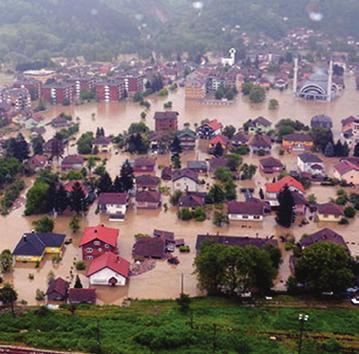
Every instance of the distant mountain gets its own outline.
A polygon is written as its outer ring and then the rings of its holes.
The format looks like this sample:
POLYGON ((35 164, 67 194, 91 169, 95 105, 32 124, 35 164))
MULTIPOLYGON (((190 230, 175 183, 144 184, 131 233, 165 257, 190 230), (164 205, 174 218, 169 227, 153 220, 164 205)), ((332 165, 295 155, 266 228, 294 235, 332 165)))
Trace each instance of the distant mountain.
POLYGON ((154 50, 166 54, 177 52, 188 51, 192 54, 204 50, 216 50, 241 45, 241 38, 236 28, 251 34, 265 33, 275 38, 282 36, 290 27, 307 26, 322 30, 332 35, 357 35, 359 31, 359 22, 356 17, 359 12, 359 0, 204 0, 200 1, 190 0, 7 0, 0 0, 0 59, 17 63, 35 59, 46 59, 55 55, 82 55, 91 60, 108 60, 120 53, 137 52, 145 56, 154 50))

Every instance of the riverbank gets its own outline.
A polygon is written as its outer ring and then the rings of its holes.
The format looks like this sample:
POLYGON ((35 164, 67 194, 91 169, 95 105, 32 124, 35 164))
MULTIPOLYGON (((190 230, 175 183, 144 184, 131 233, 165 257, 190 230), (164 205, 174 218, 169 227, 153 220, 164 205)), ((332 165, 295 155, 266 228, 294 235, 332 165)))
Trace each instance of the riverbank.
POLYGON ((305 325, 303 353, 353 353, 359 351, 359 311, 354 308, 338 308, 336 303, 327 303, 328 309, 317 309, 306 306, 306 301, 300 298, 282 297, 273 298, 273 303, 264 304, 258 307, 244 306, 233 300, 209 297, 193 299, 190 313, 181 313, 175 301, 133 301, 127 309, 114 306, 79 306, 73 316, 67 308, 54 312, 31 310, 14 318, 9 314, 2 315, 0 325, 0 342, 27 345, 35 347, 66 351, 79 351, 97 353, 209 353, 245 353, 288 354, 296 351, 299 325, 298 314, 303 312, 309 315, 309 320, 305 325), (290 306, 285 308, 276 306, 282 303, 290 306), (300 306, 290 307, 291 302, 300 306))

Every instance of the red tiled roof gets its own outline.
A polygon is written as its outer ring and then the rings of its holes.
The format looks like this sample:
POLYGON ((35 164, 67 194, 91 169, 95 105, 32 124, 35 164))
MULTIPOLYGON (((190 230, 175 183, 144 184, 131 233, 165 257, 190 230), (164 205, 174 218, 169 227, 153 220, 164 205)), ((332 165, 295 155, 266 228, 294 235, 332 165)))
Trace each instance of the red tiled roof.
POLYGON ((60 277, 58 277, 50 283, 48 289, 46 293, 48 295, 54 292, 55 292, 63 296, 66 296, 68 290, 69 284, 69 283, 60 277))
POLYGON ((289 187, 293 187, 304 193, 304 188, 302 184, 294 178, 290 176, 286 176, 284 177, 278 181, 273 183, 267 183, 266 186, 266 191, 270 193, 279 193, 286 185, 289 187))
POLYGON ((88 195, 89 191, 88 188, 82 181, 72 180, 73 181, 69 181, 64 184, 64 190, 65 188, 66 192, 71 193, 73 190, 75 184, 78 183, 79 183, 85 195, 88 195))
POLYGON ((91 227, 87 227, 84 231, 84 233, 79 245, 80 247, 94 240, 99 240, 110 245, 114 247, 117 247, 117 241, 119 234, 119 230, 117 229, 106 227, 103 225, 97 225, 99 226, 91 227))
POLYGON ((210 128, 214 131, 218 130, 222 128, 222 124, 215 119, 216 120, 212 120, 206 123, 210 128))
POLYGON ((108 268, 121 275, 126 278, 128 278, 129 270, 129 262, 121 257, 111 252, 107 252, 94 259, 91 263, 86 274, 88 277, 102 270, 103 269, 108 268))
POLYGON ((227 145, 228 143, 228 138, 224 137, 226 136, 219 135, 217 135, 211 139, 209 143, 211 145, 215 145, 219 143, 223 145, 227 145))
POLYGON ((69 289, 69 302, 72 303, 95 303, 96 301, 96 289, 88 288, 73 288, 69 289))
POLYGON ((343 175, 348 172, 352 170, 359 171, 359 166, 347 160, 344 160, 335 166, 335 170, 341 175, 343 175))

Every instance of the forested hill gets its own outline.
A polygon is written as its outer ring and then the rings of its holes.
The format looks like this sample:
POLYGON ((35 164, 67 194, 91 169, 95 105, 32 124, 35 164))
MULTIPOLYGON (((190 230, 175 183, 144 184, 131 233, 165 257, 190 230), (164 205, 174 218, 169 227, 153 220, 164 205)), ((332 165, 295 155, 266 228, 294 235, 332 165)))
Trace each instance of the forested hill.
POLYGON ((89 60, 108 59, 119 53, 137 52, 147 54, 154 50, 168 54, 175 50, 180 51, 188 50, 192 52, 201 49, 221 49, 239 45, 240 41, 239 31, 232 31, 236 27, 251 34, 265 33, 275 38, 284 35, 289 28, 300 26, 309 26, 332 35, 357 35, 359 31, 359 22, 356 17, 359 12, 359 0, 205 0, 199 1, 187 0, 0 0, 0 60, 19 62, 35 58, 42 59, 54 55, 85 55, 89 60), (319 22, 309 18, 310 12, 324 16, 319 22))

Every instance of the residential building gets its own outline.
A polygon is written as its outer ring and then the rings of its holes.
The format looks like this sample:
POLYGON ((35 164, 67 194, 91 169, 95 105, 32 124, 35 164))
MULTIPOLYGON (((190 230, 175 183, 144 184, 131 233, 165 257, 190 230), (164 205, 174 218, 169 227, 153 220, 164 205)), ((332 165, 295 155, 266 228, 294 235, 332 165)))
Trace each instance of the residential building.
POLYGON ((205 193, 186 193, 180 197, 178 204, 179 208, 185 208, 194 210, 197 208, 206 206, 205 205, 205 193))
POLYGON ((345 182, 349 184, 358 185, 359 185, 359 158, 347 158, 342 160, 334 167, 334 171, 333 176, 337 179, 345 182))
POLYGON ((118 253, 117 243, 119 234, 119 230, 117 229, 106 227, 103 225, 97 225, 99 226, 85 228, 83 235, 78 246, 82 248, 82 255, 84 260, 92 260, 100 256, 106 252, 111 252, 118 253))
POLYGON ((89 279, 90 285, 117 286, 125 286, 129 275, 129 262, 123 258, 111 252, 106 252, 95 259, 91 262, 88 269, 86 274, 89 279))
POLYGON ((15 111, 19 112, 31 108, 31 97, 29 91, 25 88, 2 88, 4 89, 0 89, 0 104, 7 104, 13 107, 14 107, 15 111))
POLYGON ((117 78, 123 81, 126 94, 126 95, 131 97, 135 95, 138 92, 143 92, 145 88, 145 79, 143 75, 135 74, 126 74, 128 75, 123 75, 117 78))
POLYGON ((251 134, 267 134, 271 129, 272 123, 268 120, 265 118, 260 116, 253 120, 250 120, 248 123, 248 133, 251 134))
POLYGON ((31 169, 36 172, 41 170, 42 169, 47 168, 49 164, 49 160, 47 156, 45 155, 33 155, 28 161, 28 165, 30 168, 31 169))
POLYGON ((346 243, 343 237, 339 234, 331 229, 327 228, 325 228, 309 235, 307 235, 300 240, 299 244, 302 249, 304 249, 313 245, 319 242, 327 242, 342 246, 343 246, 348 253, 350 253, 350 252, 346 243))
POLYGON ((124 220, 127 211, 128 205, 128 200, 129 198, 127 193, 101 193, 98 199, 98 203, 99 211, 108 215, 113 215, 122 216, 124 220))
POLYGON ((143 237, 137 239, 135 244, 134 244, 132 253, 135 260, 138 259, 150 258, 155 259, 161 259, 165 258, 166 250, 166 243, 164 239, 159 237, 143 237))
POLYGON ((198 176, 196 172, 192 170, 188 169, 183 169, 179 170, 175 170, 173 174, 172 180, 173 184, 173 191, 179 190, 183 192, 197 192, 199 183, 198 176))
POLYGON ((272 157, 266 157, 268 158, 264 158, 259 161, 259 167, 261 172, 270 174, 274 173, 281 172, 285 169, 285 167, 280 160, 272 157))
POLYGON ((230 141, 231 146, 236 147, 244 146, 247 145, 249 139, 247 135, 243 132, 237 132, 232 138, 230 141))
POLYGON ((170 111, 167 111, 163 112, 156 112, 154 116, 155 124, 155 131, 158 132, 176 132, 178 128, 178 117, 179 113, 178 112, 170 111))
POLYGON ((77 77, 72 77, 67 81, 72 84, 74 88, 74 95, 76 99, 80 99, 82 93, 90 93, 95 92, 96 84, 96 78, 93 76, 81 76, 77 77))
POLYGON ((152 191, 157 191, 159 187, 160 181, 160 179, 158 177, 149 175, 141 175, 136 177, 136 190, 139 191, 143 191, 147 190, 152 191))
POLYGON ((110 102, 117 102, 124 98, 126 93, 125 88, 124 81, 119 79, 108 79, 110 80, 96 82, 96 96, 99 101, 110 102))
POLYGON ((41 91, 41 98, 45 101, 52 104, 71 104, 74 100, 75 96, 74 91, 74 87, 71 83, 61 82, 55 82, 50 84, 43 84, 41 91))
POLYGON ((96 289, 92 288, 70 288, 69 291, 68 302, 71 304, 95 304, 96 302, 96 289))
POLYGON ((317 220, 320 222, 339 222, 342 218, 344 214, 343 213, 343 208, 340 206, 332 202, 328 202, 330 203, 318 204, 317 207, 317 220))
POLYGON ((58 234, 50 232, 48 233, 43 233, 33 232, 31 233, 25 233, 20 240, 16 246, 13 252, 14 257, 16 262, 41 262, 46 254, 62 255, 64 243, 66 235, 62 234, 58 234))
POLYGON ((201 125, 198 129, 197 131, 197 135, 202 139, 211 139, 215 136, 221 134, 223 128, 222 124, 215 119, 216 120, 207 121, 202 124, 201 125))
POLYGON ((206 79, 196 73, 192 73, 191 75, 188 75, 185 81, 185 95, 186 99, 201 100, 205 98, 206 96, 206 79))
POLYGON ((279 205, 278 198, 279 193, 287 186, 291 191, 295 191, 299 193, 304 194, 305 192, 303 185, 298 181, 294 178, 290 176, 284 176, 284 177, 279 180, 280 181, 270 183, 266 183, 265 187, 265 191, 266 199, 269 201, 270 205, 274 207, 279 205))
POLYGON ((69 284, 70 283, 66 281, 60 277, 57 278, 51 281, 46 292, 47 301, 66 301, 68 296, 69 284))
POLYGON ((256 134, 250 141, 249 146, 251 153, 256 154, 258 153, 267 154, 271 153, 272 146, 272 142, 270 137, 267 135, 256 134))
POLYGON ((187 161, 187 169, 191 170, 197 173, 207 173, 208 171, 208 163, 207 161, 195 160, 191 160, 187 161))
POLYGON ((230 201, 227 203, 228 213, 228 219, 231 221, 263 221, 265 205, 263 201, 255 200, 248 199, 250 200, 242 202, 238 201, 230 201))
POLYGON ((227 168, 228 166, 228 159, 223 157, 221 158, 213 158, 208 161, 209 165, 209 172, 213 174, 215 174, 216 170, 220 168, 227 168))
POLYGON ((27 89, 30 95, 31 100, 35 101, 35 100, 39 99, 41 95, 41 91, 42 83, 39 81, 35 79, 23 77, 22 78, 18 78, 15 82, 13 86, 14 88, 23 89, 27 89))
POLYGON ((137 208, 144 209, 156 209, 160 207, 161 203, 161 193, 157 191, 142 191, 136 193, 136 197, 135 199, 137 208))
POLYGON ((270 238, 265 238, 242 236, 231 236, 213 235, 208 234, 204 235, 198 235, 196 242, 196 249, 198 253, 202 246, 208 242, 215 242, 224 245, 242 247, 248 246, 252 246, 260 248, 263 248, 267 246, 278 247, 278 241, 274 239, 270 238))
POLYGON ((151 174, 155 173, 155 168, 156 162, 154 159, 145 157, 141 157, 134 160, 133 166, 133 170, 135 174, 151 174))
POLYGON ((295 133, 291 134, 288 134, 283 136, 282 141, 282 146, 284 150, 291 151, 310 151, 312 150, 314 145, 313 140, 310 136, 305 134, 299 133, 295 133))
POLYGON ((95 150, 96 148, 98 152, 102 153, 106 153, 110 151, 112 146, 111 142, 111 138, 103 136, 99 136, 95 138, 93 142, 93 147, 95 150))
POLYGON ((187 128, 177 132, 177 136, 180 141, 180 144, 183 151, 187 151, 194 150, 196 146, 196 133, 190 129, 188 128, 187 128))
POLYGON ((297 156, 297 164, 299 171, 304 172, 302 173, 307 173, 313 176, 320 176, 324 177, 325 175, 325 169, 324 162, 316 155, 309 153, 304 153, 297 156))
POLYGON ((229 139, 226 137, 222 135, 217 135, 210 139, 209 144, 209 151, 211 152, 216 148, 217 144, 220 144, 223 150, 226 150, 228 146, 229 142, 229 139))
POLYGON ((72 124, 70 119, 66 116, 62 114, 52 119, 51 124, 52 127, 56 129, 60 129, 69 127, 72 124))

